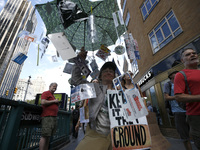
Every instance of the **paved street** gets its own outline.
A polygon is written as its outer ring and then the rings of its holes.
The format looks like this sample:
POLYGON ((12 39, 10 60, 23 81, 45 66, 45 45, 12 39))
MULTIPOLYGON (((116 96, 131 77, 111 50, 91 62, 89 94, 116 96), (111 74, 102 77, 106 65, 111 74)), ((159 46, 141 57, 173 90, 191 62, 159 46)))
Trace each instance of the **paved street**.
MULTIPOLYGON (((77 139, 76 139, 71 136, 70 139, 70 143, 67 144, 67 145, 60 149, 61 150, 75 150, 75 149, 80 141, 81 141, 84 136, 82 128, 80 128, 79 131, 79 135, 77 139)), ((179 140, 181 139, 167 138, 166 139, 171 143, 171 147, 167 150, 185 150, 183 143, 179 140)), ((193 150, 197 150, 197 149, 194 145, 192 141, 192 144, 193 150)))

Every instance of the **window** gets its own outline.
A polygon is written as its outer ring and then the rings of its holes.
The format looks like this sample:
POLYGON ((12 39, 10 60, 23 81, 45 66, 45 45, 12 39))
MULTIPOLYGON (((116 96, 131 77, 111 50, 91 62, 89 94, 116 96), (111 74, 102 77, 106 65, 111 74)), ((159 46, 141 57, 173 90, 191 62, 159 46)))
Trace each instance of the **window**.
POLYGON ((162 20, 154 29, 150 32, 149 37, 153 52, 154 53, 156 53, 158 51, 168 43, 182 32, 182 30, 173 12, 174 11, 170 11, 162 20))
POLYGON ((126 19, 125 24, 127 27, 130 19, 130 14, 131 13, 127 12, 127 16, 126 19))
POLYGON ((125 5, 126 7, 126 1, 128 0, 124 0, 123 6, 122 10, 124 14, 125 5))
POLYGON ((146 20, 146 19, 155 7, 158 3, 160 1, 158 0, 145 0, 140 9, 141 9, 142 15, 143 15, 143 19, 146 20))

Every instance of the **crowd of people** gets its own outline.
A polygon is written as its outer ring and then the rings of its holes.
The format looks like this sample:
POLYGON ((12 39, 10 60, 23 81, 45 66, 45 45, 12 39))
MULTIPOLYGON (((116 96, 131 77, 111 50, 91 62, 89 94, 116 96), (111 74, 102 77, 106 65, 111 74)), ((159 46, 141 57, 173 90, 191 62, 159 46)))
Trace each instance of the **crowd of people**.
MULTIPOLYGON (((199 59, 196 51, 190 48, 186 48, 188 49, 184 49, 181 55, 181 60, 185 67, 182 71, 186 74, 187 79, 185 79, 183 74, 177 71, 170 72, 168 78, 169 76, 170 82, 165 83, 164 94, 165 100, 170 102, 171 107, 175 120, 175 125, 178 132, 183 142, 186 149, 191 150, 192 148, 190 141, 190 135, 191 133, 195 146, 200 149, 200 84, 200 71, 198 68, 199 59), (185 110, 180 104, 185 102, 186 106, 185 110)), ((112 62, 106 62, 101 68, 98 78, 92 81, 96 92, 96 98, 92 98, 88 100, 89 112, 89 122, 87 125, 84 137, 75 150, 86 150, 90 149, 101 150, 111 150, 112 148, 111 136, 110 127, 110 122, 108 110, 107 90, 114 90, 113 81, 115 77, 116 64, 112 62)), ((42 136, 40 140, 40 150, 48 149, 48 145, 50 137, 52 136, 56 129, 56 118, 58 110, 59 101, 52 95, 56 91, 57 85, 56 83, 52 83, 49 87, 49 91, 44 92, 41 97, 41 103, 43 108, 42 119, 42 136)), ((80 67, 75 64, 75 65, 72 71, 72 83, 75 87, 80 84, 87 83, 89 82, 84 78, 82 76, 80 67)), ((133 74, 130 71, 122 77, 122 86, 123 90, 131 89, 135 87, 139 89, 138 85, 133 85, 131 79, 133 74)), ((73 135, 76 139, 78 135, 77 129, 80 125, 80 116, 76 114, 78 113, 79 115, 78 104, 75 110, 72 111, 73 116, 73 135)), ((87 56, 87 52, 82 48, 78 55, 84 60, 85 60, 87 56)), ((152 112, 154 111, 150 101, 147 101, 147 106, 148 110, 152 112)))

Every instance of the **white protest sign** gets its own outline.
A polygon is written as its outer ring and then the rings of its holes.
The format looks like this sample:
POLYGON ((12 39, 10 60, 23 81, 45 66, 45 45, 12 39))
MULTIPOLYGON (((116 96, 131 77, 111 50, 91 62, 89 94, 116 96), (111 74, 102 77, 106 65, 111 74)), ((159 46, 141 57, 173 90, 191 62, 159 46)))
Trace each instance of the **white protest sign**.
POLYGON ((96 98, 96 92, 94 86, 94 84, 93 83, 90 83, 86 84, 81 84, 71 89, 71 101, 72 103, 86 99, 95 98, 96 98))
POLYGON ((109 116, 111 124, 110 126, 111 128, 111 134, 112 144, 113 150, 122 150, 126 149, 128 150, 149 148, 151 145, 151 139, 148 125, 147 121, 146 116, 139 118, 135 121, 134 118, 133 114, 129 115, 128 116, 124 115, 123 98, 123 94, 119 95, 118 92, 120 91, 112 90, 108 90, 107 93, 108 104, 109 112, 109 116))

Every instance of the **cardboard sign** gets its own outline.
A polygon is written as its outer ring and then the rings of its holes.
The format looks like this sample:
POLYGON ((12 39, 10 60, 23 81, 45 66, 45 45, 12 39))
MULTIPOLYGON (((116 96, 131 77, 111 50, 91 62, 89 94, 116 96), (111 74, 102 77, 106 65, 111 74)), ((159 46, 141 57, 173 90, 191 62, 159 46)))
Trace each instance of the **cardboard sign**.
POLYGON ((95 98, 96 98, 96 92, 94 86, 94 84, 93 83, 90 83, 86 84, 81 84, 71 89, 71 101, 72 103, 86 99, 95 98))
POLYGON ((135 120, 133 115, 130 111, 128 115, 123 114, 126 110, 124 112, 123 101, 123 95, 118 95, 118 91, 112 90, 108 90, 107 93, 109 116, 111 124, 110 126, 111 128, 111 134, 112 144, 113 150, 125 150, 140 149, 149 148, 151 145, 151 139, 147 121, 146 117, 142 117, 137 120, 135 120))

